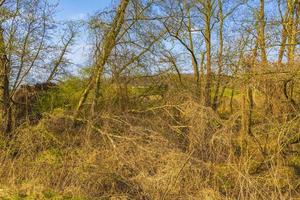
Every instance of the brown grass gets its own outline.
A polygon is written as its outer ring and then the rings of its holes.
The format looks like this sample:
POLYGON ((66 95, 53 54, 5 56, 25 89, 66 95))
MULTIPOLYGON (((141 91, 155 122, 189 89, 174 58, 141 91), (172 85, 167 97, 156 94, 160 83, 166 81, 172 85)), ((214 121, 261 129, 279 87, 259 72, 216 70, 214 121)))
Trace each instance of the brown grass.
POLYGON ((254 120, 253 135, 248 135, 245 140, 241 141, 241 119, 242 111, 236 110, 225 118, 221 118, 219 114, 209 108, 204 107, 187 91, 176 92, 176 88, 168 93, 163 100, 146 100, 157 101, 146 106, 141 105, 122 112, 117 110, 111 112, 111 107, 102 111, 94 123, 90 123, 87 119, 78 119, 79 123, 74 126, 74 120, 64 109, 57 109, 50 113, 44 115, 41 121, 36 125, 21 125, 14 133, 14 138, 1 144, 0 155, 0 199, 142 199, 163 199, 167 200, 182 199, 201 199, 208 200, 239 199, 244 200, 253 199, 297 199, 299 195, 300 158, 298 152, 300 147, 298 143, 291 144, 299 137, 300 125, 300 117, 298 113, 284 117, 283 115, 264 115, 258 106, 254 111, 254 120), (241 145, 246 146, 245 151, 241 152, 241 145))

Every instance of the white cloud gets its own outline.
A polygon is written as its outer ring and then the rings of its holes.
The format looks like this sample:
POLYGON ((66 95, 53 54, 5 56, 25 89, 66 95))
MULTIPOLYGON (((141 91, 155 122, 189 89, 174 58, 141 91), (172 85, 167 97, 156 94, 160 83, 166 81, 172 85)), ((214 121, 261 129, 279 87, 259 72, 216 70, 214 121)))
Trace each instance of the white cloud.
POLYGON ((79 13, 72 15, 67 18, 70 20, 82 20, 87 19, 88 15, 87 13, 79 13))
POLYGON ((88 45, 86 41, 77 41, 77 44, 73 45, 71 49, 70 48, 70 52, 67 56, 67 57, 70 61, 76 65, 85 65, 89 62, 91 49, 92 47, 93 46, 89 44, 88 45))

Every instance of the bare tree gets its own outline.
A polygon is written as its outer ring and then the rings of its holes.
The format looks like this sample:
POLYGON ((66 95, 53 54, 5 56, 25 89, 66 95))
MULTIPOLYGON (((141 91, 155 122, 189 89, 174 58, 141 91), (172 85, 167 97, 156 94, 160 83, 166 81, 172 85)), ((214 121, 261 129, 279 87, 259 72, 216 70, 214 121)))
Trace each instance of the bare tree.
POLYGON ((216 1, 208 0, 206 1, 198 0, 200 6, 197 7, 200 13, 202 14, 204 23, 204 30, 202 33, 204 37, 205 44, 206 50, 206 77, 204 95, 204 105, 210 107, 211 105, 211 95, 212 75, 212 42, 211 38, 213 25, 215 25, 212 22, 213 16, 215 9, 215 5, 216 1))
POLYGON ((196 96, 200 97, 201 93, 201 83, 199 66, 199 62, 197 58, 197 54, 196 49, 198 49, 201 44, 198 46, 195 44, 193 35, 195 31, 195 25, 193 21, 192 14, 192 9, 194 8, 194 4, 192 1, 184 0, 183 2, 179 1, 175 1, 174 5, 176 5, 175 7, 169 6, 170 2, 165 2, 164 9, 167 15, 163 22, 164 26, 168 32, 169 36, 179 43, 187 53, 190 57, 190 61, 192 66, 194 83, 196 84, 195 91, 196 96))
POLYGON ((258 37, 261 54, 261 60, 263 65, 266 65, 268 61, 267 58, 266 47, 265 30, 266 25, 265 14, 265 2, 264 0, 260 0, 259 18, 258 29, 258 37))
POLYGON ((286 48, 287 38, 287 22, 289 14, 288 10, 287 8, 284 15, 283 15, 281 7, 281 1, 278 1, 278 9, 280 14, 281 20, 282 31, 281 36, 281 40, 278 55, 278 60, 277 62, 279 66, 280 64, 281 66, 284 55, 284 53, 286 48))
POLYGON ((300 8, 299 1, 297 0, 287 0, 288 17, 287 29, 288 37, 288 42, 287 51, 288 49, 287 55, 289 65, 294 63, 295 55, 296 39, 297 33, 297 29, 299 22, 299 16, 300 8))
POLYGON ((97 106, 97 102, 100 95, 100 85, 101 77, 103 73, 104 67, 110 54, 112 50, 116 44, 117 38, 124 23, 125 13, 126 13, 126 9, 129 3, 129 0, 121 0, 115 16, 113 21, 108 32, 104 35, 103 42, 101 51, 97 58, 95 65, 95 71, 94 69, 95 74, 92 75, 89 82, 88 86, 86 87, 77 107, 75 115, 77 117, 91 89, 94 87, 95 90, 91 110, 94 116, 95 107, 97 106))
POLYGON ((61 48, 60 52, 58 56, 53 62, 53 66, 51 69, 50 75, 48 76, 47 81, 48 82, 52 81, 57 74, 59 70, 60 65, 64 64, 65 57, 68 52, 68 50, 73 43, 77 33, 77 29, 76 24, 72 23, 68 23, 70 24, 67 24, 67 31, 66 29, 62 37, 61 42, 63 44, 61 48))
MULTIPOLYGON (((213 97, 213 102, 212 106, 214 110, 217 110, 220 97, 219 90, 220 92, 221 77, 224 66, 223 67, 224 63, 223 59, 224 55, 223 56, 224 48, 224 39, 223 41, 224 33, 224 24, 226 19, 232 15, 237 8, 243 4, 243 2, 240 2, 235 5, 231 8, 225 13, 223 11, 224 4, 223 0, 218 0, 218 16, 217 18, 219 22, 219 31, 218 29, 219 35, 219 41, 218 60, 218 69, 216 79, 214 96, 213 97)), ((224 89, 226 88, 224 87, 223 87, 224 89)))
POLYGON ((46 0, 34 0, 36 1, 23 0, 13 1, 11 0, 1 1, 1 11, 6 14, 1 16, 1 57, 2 55, 1 80, 1 97, 1 105, 1 113, 4 123, 3 123, 5 132, 10 132, 13 128, 12 124, 13 118, 11 110, 15 103, 12 99, 16 92, 22 84, 30 84, 47 79, 47 71, 51 71, 49 80, 54 77, 59 65, 62 63, 64 57, 74 38, 74 35, 71 35, 71 39, 67 41, 58 59, 55 58, 56 61, 54 66, 50 66, 45 63, 51 62, 51 56, 56 54, 56 47, 51 40, 51 35, 56 23, 53 19, 53 15, 55 11, 56 5, 50 3, 46 0))
POLYGON ((9 80, 10 68, 6 52, 6 47, 4 39, 4 31, 2 27, 0 27, 0 102, 1 106, 0 106, 2 125, 1 129, 4 133, 8 134, 11 130, 12 126, 11 117, 10 96, 9 91, 9 80))
POLYGON ((201 95, 201 91, 200 74, 199 69, 198 62, 196 58, 196 54, 195 54, 193 38, 192 31, 192 26, 191 11, 190 5, 187 5, 187 3, 185 0, 185 7, 187 14, 188 21, 187 23, 187 27, 189 43, 189 48, 191 52, 192 58, 192 62, 194 74, 194 78, 196 83, 196 93, 197 95, 201 95))

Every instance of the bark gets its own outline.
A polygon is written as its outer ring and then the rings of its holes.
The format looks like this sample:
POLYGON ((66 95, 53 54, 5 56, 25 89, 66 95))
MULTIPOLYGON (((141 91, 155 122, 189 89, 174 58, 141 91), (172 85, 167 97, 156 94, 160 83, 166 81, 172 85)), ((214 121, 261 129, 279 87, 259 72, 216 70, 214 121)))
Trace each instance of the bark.
POLYGON ((0 27, 0 105, 0 109, 2 121, 2 130, 6 136, 8 136, 12 129, 12 123, 11 108, 10 104, 9 85, 9 72, 10 74, 9 64, 6 53, 6 47, 4 37, 4 31, 2 27, 0 27))
POLYGON ((254 106, 253 94, 253 90, 251 85, 250 85, 253 80, 254 71, 256 62, 257 54, 259 43, 259 39, 258 39, 252 52, 251 59, 245 60, 244 61, 246 78, 244 86, 242 110, 243 110, 242 117, 242 128, 241 141, 242 153, 245 153, 247 145, 247 140, 245 139, 249 136, 253 136, 252 128, 253 124, 253 120, 252 118, 254 106))
POLYGON ((260 4, 259 21, 259 31, 258 29, 259 44, 261 52, 261 58, 263 65, 266 65, 268 61, 267 60, 266 46, 265 37, 265 28, 266 24, 265 17, 265 4, 264 0, 260 0, 260 4))
POLYGON ((104 69, 104 67, 110 55, 110 54, 116 43, 117 37, 124 23, 125 13, 126 13, 126 9, 129 3, 129 0, 122 0, 120 3, 118 10, 112 25, 111 29, 108 33, 104 39, 103 50, 102 48, 102 53, 100 56, 98 66, 98 71, 96 76, 95 85, 95 90, 91 108, 91 113, 93 117, 95 114, 95 110, 98 104, 98 100, 100 96, 100 83, 101 79, 104 69))
POLYGON ((199 87, 200 91, 200 95, 202 98, 203 94, 203 91, 202 86, 203 88, 202 83, 204 82, 201 82, 201 80, 204 80, 205 62, 205 56, 206 52, 202 52, 200 55, 200 62, 201 60, 200 65, 200 84, 199 87))
POLYGON ((126 9, 129 3, 129 0, 121 0, 121 1, 118 8, 110 29, 106 34, 103 39, 102 51, 100 53, 95 65, 95 70, 96 76, 92 75, 91 79, 80 100, 75 113, 75 117, 77 117, 90 91, 94 86, 94 90, 95 88, 91 109, 91 113, 93 117, 95 114, 95 109, 97 106, 98 102, 97 102, 100 95, 100 85, 101 77, 103 73, 104 67, 110 55, 112 50, 114 47, 116 43, 117 37, 121 29, 124 22, 124 20, 126 9))
POLYGON ((221 75, 223 68, 223 44, 224 46, 223 39, 223 35, 224 21, 223 10, 223 6, 221 0, 218 0, 219 12, 220 27, 219 30, 219 45, 218 62, 218 72, 216 82, 215 92, 213 100, 213 109, 216 110, 217 110, 218 106, 219 96, 219 92, 221 79, 221 75))
POLYGON ((291 105, 293 107, 294 111, 297 111, 297 104, 295 100, 293 98, 293 91, 292 87, 290 93, 289 90, 289 83, 292 82, 292 79, 288 80, 285 80, 283 84, 283 89, 284 95, 287 100, 291 105))
POLYGON ((233 111, 233 100, 235 89, 233 86, 231 93, 229 106, 230 108, 230 112, 232 115, 233 111))
POLYGON ((205 106, 210 107, 211 105, 211 86, 212 78, 211 59, 211 28, 212 8, 212 4, 211 0, 208 0, 204 3, 205 7, 205 14, 204 12, 205 20, 205 29, 204 34, 206 49, 206 79, 204 96, 205 100, 205 106))
MULTIPOLYGON (((188 31, 189 44, 190 48, 193 53, 193 55, 195 55, 194 50, 194 45, 192 33, 192 26, 191 17, 190 8, 187 4, 186 0, 184 1, 187 13, 188 23, 187 25, 188 31)), ((196 83, 196 94, 199 98, 200 96, 200 77, 198 63, 195 56, 192 56, 192 60, 191 58, 193 69, 194 75, 194 79, 196 83)))
POLYGON ((278 62, 277 60, 278 65, 281 65, 283 58, 286 47, 287 37, 287 24, 288 14, 288 10, 287 10, 284 16, 283 18, 282 16, 281 23, 282 27, 281 40, 280 48, 278 54, 278 62))
MULTIPOLYGON (((261 63, 264 68, 266 68, 268 63, 267 55, 266 50, 266 46, 265 29, 266 25, 265 14, 265 2, 264 0, 260 0, 259 22, 258 25, 257 29, 258 35, 258 42, 260 47, 261 55, 260 54, 261 59, 261 63)), ((272 95, 270 91, 272 86, 270 84, 269 80, 266 80, 263 84, 262 82, 265 92, 265 98, 264 102, 265 106, 265 113, 267 114, 271 112, 272 114, 272 105, 271 103, 272 95)))
POLYGON ((289 14, 288 21, 287 29, 288 35, 288 49, 287 47, 288 53, 288 62, 289 64, 293 64, 295 59, 295 52, 296 42, 297 32, 297 28, 299 21, 299 1, 297 0, 288 0, 287 2, 287 6, 289 14))

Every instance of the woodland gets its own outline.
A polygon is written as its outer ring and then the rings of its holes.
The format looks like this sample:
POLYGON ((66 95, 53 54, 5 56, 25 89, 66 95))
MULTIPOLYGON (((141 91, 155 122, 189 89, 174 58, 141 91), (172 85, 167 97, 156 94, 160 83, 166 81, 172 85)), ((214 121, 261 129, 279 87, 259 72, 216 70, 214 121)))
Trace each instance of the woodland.
POLYGON ((0 199, 30 199, 87 200, 92 199, 125 200, 277 200, 300 199, 300 15, 300 0, 113 0, 107 7, 79 20, 56 20, 56 15, 60 1, 48 0, 0 0, 0 199), (74 64, 71 58, 77 55, 74 46, 83 33, 88 35, 85 53, 89 58, 84 66, 74 64))

